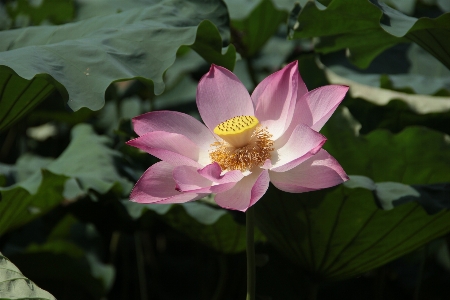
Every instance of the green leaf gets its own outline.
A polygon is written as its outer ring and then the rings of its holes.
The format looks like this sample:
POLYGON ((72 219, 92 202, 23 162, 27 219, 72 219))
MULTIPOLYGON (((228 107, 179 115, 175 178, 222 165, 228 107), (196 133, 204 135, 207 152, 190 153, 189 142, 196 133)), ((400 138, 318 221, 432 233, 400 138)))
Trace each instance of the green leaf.
POLYGON ((114 164, 114 159, 119 153, 108 147, 112 140, 105 136, 100 136, 95 133, 90 125, 84 124, 79 124, 72 129, 72 138, 71 142, 64 152, 53 162, 47 166, 47 169, 53 172, 75 178, 81 189, 85 191, 92 189, 102 194, 106 193, 118 183, 119 183, 123 193, 127 193, 131 188, 131 183, 120 176, 114 164))
POLYGON ((245 57, 253 57, 275 33, 282 22, 286 20, 287 16, 286 12, 276 9, 271 0, 262 0, 251 12, 245 19, 237 20, 232 20, 233 35, 233 39, 239 53, 245 57))
POLYGON ((106 133, 110 135, 113 131, 118 129, 121 121, 125 120, 129 120, 136 116, 141 114, 149 110, 149 106, 147 102, 142 101, 138 96, 122 99, 119 103, 112 101, 107 102, 102 110, 98 113, 98 120, 96 123, 96 127, 103 129, 106 133))
POLYGON ((11 28, 12 22, 12 20, 8 15, 3 3, 0 3, 0 31, 3 30, 5 30, 11 28))
MULTIPOLYGON (((179 206, 174 206, 169 212, 163 216, 163 220, 169 224, 173 228, 182 232, 191 238, 221 253, 237 253, 246 250, 245 235, 245 226, 235 222, 231 214, 227 213, 224 214, 213 223, 208 225, 200 223, 192 216, 186 213, 185 209, 179 206)), ((216 209, 209 208, 210 211, 216 209)), ((209 213, 205 211, 202 213, 209 213)))
POLYGON ((244 19, 250 14, 252 10, 262 2, 262 0, 250 0, 246 1, 236 0, 224 0, 228 8, 230 17, 233 20, 240 20, 244 19))
POLYGON ((330 119, 321 131, 328 139, 324 146, 339 162, 347 173, 367 176, 376 182, 392 181, 407 184, 430 184, 450 181, 450 141, 447 136, 439 132, 423 127, 408 127, 396 135, 386 130, 375 130, 364 136, 357 136, 360 126, 352 117, 347 109, 339 109, 330 119), (423 146, 426 145, 426 152, 423 146))
POLYGON ((112 189, 117 194, 122 195, 126 194, 131 190, 132 184, 120 175, 114 165, 114 158, 119 154, 108 147, 110 139, 105 136, 99 136, 94 133, 92 127, 86 124, 79 124, 72 129, 72 141, 62 154, 57 159, 45 158, 29 154, 20 157, 16 165, 16 184, 5 188, 0 188, 2 199, 0 203, 0 213, 2 217, 0 221, 0 235, 13 228, 23 225, 53 208, 63 200, 72 201, 79 197, 87 194, 91 189, 103 195, 112 189))
POLYGON ((450 26, 450 14, 444 14, 434 19, 424 18, 416 19, 405 15, 376 0, 367 1, 353 0, 332 0, 327 7, 316 1, 308 2, 301 10, 296 18, 294 14, 296 22, 292 22, 290 37, 295 38, 303 38, 320 37, 320 41, 315 48, 318 53, 329 53, 344 49, 348 49, 349 60, 361 68, 366 68, 375 57, 388 48, 396 44, 410 41, 414 41, 438 59, 450 69, 450 56, 448 52, 450 42, 447 37, 450 26))
POLYGON ((385 210, 390 210, 399 205, 412 202, 420 204, 428 214, 434 214, 450 208, 450 202, 447 200, 450 199, 450 183, 445 183, 422 185, 408 185, 397 182, 381 182, 375 183, 368 177, 356 175, 350 175, 350 180, 343 184, 347 187, 352 188, 357 188, 361 187, 372 191, 378 206, 385 210))
POLYGON ((300 194, 285 193, 271 187, 262 200, 256 205, 257 219, 261 230, 278 249, 316 278, 329 280, 349 278, 373 269, 405 254, 450 231, 450 211, 444 210, 430 216, 418 202, 400 205, 389 211, 381 210, 376 204, 377 200, 390 201, 401 200, 403 196, 427 197, 416 191, 416 186, 410 187, 404 185, 423 185, 450 181, 450 141, 446 135, 423 127, 410 127, 397 134, 393 134, 385 130, 375 130, 364 136, 358 136, 359 125, 344 107, 334 113, 321 132, 328 138, 325 148, 336 158, 348 174, 360 174, 367 177, 351 177, 351 180, 336 188, 300 194))
POLYGON ((84 124, 79 124, 73 128, 71 133, 72 139, 70 144, 58 158, 54 160, 33 155, 28 154, 20 157, 17 163, 18 174, 28 174, 17 178, 24 181, 22 185, 26 185, 31 192, 35 191, 39 185, 41 178, 40 173, 35 169, 44 168, 55 174, 60 174, 76 180, 73 186, 66 186, 64 193, 73 194, 70 188, 79 192, 78 196, 83 195, 92 189, 103 195, 119 183, 120 192, 127 193, 131 188, 131 183, 119 175, 114 164, 114 158, 119 154, 107 146, 112 142, 107 136, 100 136, 95 133, 90 125, 84 124))
POLYGON ((221 1, 213 1, 205 2, 198 0, 183 1, 179 0, 166 0, 149 5, 130 9, 124 11, 60 26, 40 26, 0 32, 1 43, 0 48, 0 129, 17 120, 18 116, 25 113, 42 100, 47 89, 51 89, 49 82, 56 86, 68 100, 68 105, 75 111, 84 106, 96 111, 103 106, 105 90, 112 82, 134 78, 153 83, 155 94, 160 94, 164 89, 163 73, 174 63, 178 49, 183 45, 188 45, 208 61, 232 69, 235 61, 235 50, 231 44, 222 55, 222 44, 228 41, 228 22, 227 9, 221 1), (28 85, 36 90, 28 92, 28 85), (26 79, 17 79, 19 76, 26 79))
POLYGON ((67 177, 62 175, 57 175, 45 170, 41 174, 42 180, 37 182, 38 189, 32 193, 28 189, 36 189, 36 183, 28 181, 14 187, 0 188, 0 192, 2 197, 0 203, 0 232, 0 237, 9 230, 25 224, 47 212, 59 204, 63 199, 62 193, 67 177))
MULTIPOLYGON (((50 244, 40 250, 36 249, 36 251, 10 256, 16 263, 22 271, 35 280, 43 282, 50 286, 53 294, 60 298, 70 289, 73 299, 78 295, 78 299, 86 298, 87 294, 91 299, 99 299, 105 295, 105 288, 100 278, 93 277, 89 263, 87 259, 83 257, 74 257, 66 253, 58 253, 51 250, 63 250, 63 248, 53 249, 50 244)), ((68 242, 65 250, 69 249, 70 244, 68 242)), ((63 244, 61 242, 58 247, 63 244)))
MULTIPOLYGON (((82 274, 72 274, 73 277, 69 276, 62 277, 71 282, 78 282, 87 290, 94 294, 103 294, 110 288, 114 278, 115 272, 113 266, 102 263, 92 249, 91 243, 94 237, 98 239, 98 234, 93 225, 82 226, 76 218, 69 214, 65 217, 53 228, 45 243, 39 244, 33 243, 27 246, 25 252, 21 254, 26 258, 35 256, 39 258, 49 255, 54 255, 62 260, 64 264, 78 263, 82 267, 78 272, 82 274), (82 227, 86 232, 82 233, 84 237, 78 236, 82 227), (74 237, 75 227, 77 231, 74 237), (83 241, 83 237, 88 239, 83 241), (87 269, 90 273, 85 273, 87 269)), ((42 277, 53 276, 59 280, 58 275, 61 270, 56 269, 55 274, 49 272, 42 277)), ((35 275, 36 280, 42 276, 46 272, 41 272, 35 275)))
POLYGON ((79 247, 73 243, 69 241, 61 239, 55 239, 42 244, 37 244, 33 243, 27 246, 26 253, 36 253, 47 252, 55 254, 65 254, 71 257, 76 258, 82 258, 84 255, 84 250, 79 247))
MULTIPOLYGON (((264 0, 248 0, 244 1, 240 0, 224 0, 228 8, 230 17, 233 20, 241 20, 246 19, 257 6, 261 4, 264 0)), ((272 4, 279 10, 287 12, 291 11, 295 4, 299 2, 302 6, 309 0, 272 0, 272 4)))
MULTIPOLYGON (((194 202, 177 205, 141 204, 128 201, 123 201, 123 203, 133 218, 137 218, 141 217, 142 213, 148 210, 155 211, 162 219, 165 222, 175 229, 187 235, 192 239, 201 243, 221 253, 237 253, 246 250, 245 231, 245 225, 236 222, 230 213, 223 209, 217 208, 213 208, 202 203, 194 202)), ((255 241, 263 241, 264 238, 260 231, 256 231, 255 236, 255 241)))
POLYGON ((416 5, 416 1, 418 0, 383 0, 385 3, 402 12, 408 15, 412 15, 414 12, 415 7, 416 5))
MULTIPOLYGON (((43 77, 35 77, 31 80, 27 80, 18 76, 15 72, 8 68, 3 66, 1 60, 2 52, 0 52, 0 130, 4 129, 12 124, 38 105, 42 101, 50 95, 56 88, 43 77)), ((2 32, 0 32, 1 37, 2 32)))
POLYGON ((66 216, 53 227, 47 238, 47 241, 50 242, 67 239, 70 235, 72 227, 76 224, 77 224, 78 220, 72 215, 71 214, 67 214, 66 216))
POLYGON ((30 280, 22 274, 20 270, 7 258, 0 252, 0 298, 6 300, 18 299, 29 300, 33 299, 40 300, 56 300, 56 298, 46 291, 40 288, 30 280))
POLYGON ((391 48, 375 59, 370 67, 365 70, 359 70, 348 65, 347 60, 344 55, 329 55, 322 57, 321 61, 328 69, 340 76, 358 83, 374 87, 379 87, 392 89, 397 91, 428 95, 450 95, 450 71, 430 54, 415 44, 408 47, 399 47, 391 48))
POLYGON ((411 108, 408 104, 401 100, 393 100, 385 105, 376 105, 360 98, 346 98, 345 104, 358 121, 360 121, 362 126, 361 133, 367 133, 378 128, 385 129, 395 133, 402 131, 405 127, 414 125, 427 127, 450 135, 450 129, 448 125, 448 121, 450 118, 450 111, 439 113, 420 114, 411 110, 411 108))
POLYGON ((70 21, 74 16, 74 5, 72 0, 44 0, 38 1, 18 0, 16 1, 11 1, 7 2, 6 8, 10 17, 15 21, 16 25, 26 25, 24 26, 38 25, 46 21, 55 24, 62 24, 70 21), (18 24, 18 19, 24 19, 26 18, 29 24, 18 24))
POLYGON ((353 277, 373 269, 399 257, 450 231, 450 212, 445 210, 430 217, 417 202, 399 206, 389 211, 380 210, 376 205, 371 191, 363 188, 350 189, 342 185, 334 189, 298 194, 284 193, 271 186, 265 196, 255 206, 258 226, 278 250, 300 266, 314 278, 318 280, 338 280, 353 277))

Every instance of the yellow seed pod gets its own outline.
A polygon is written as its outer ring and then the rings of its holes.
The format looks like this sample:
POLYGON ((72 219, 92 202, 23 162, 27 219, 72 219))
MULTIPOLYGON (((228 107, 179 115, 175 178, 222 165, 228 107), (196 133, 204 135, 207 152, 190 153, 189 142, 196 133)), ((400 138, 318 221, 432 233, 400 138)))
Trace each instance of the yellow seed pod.
POLYGON ((233 146, 237 148, 242 147, 248 144, 254 131, 259 123, 258 119, 253 116, 236 116, 221 123, 214 128, 214 133, 226 141, 233 146))

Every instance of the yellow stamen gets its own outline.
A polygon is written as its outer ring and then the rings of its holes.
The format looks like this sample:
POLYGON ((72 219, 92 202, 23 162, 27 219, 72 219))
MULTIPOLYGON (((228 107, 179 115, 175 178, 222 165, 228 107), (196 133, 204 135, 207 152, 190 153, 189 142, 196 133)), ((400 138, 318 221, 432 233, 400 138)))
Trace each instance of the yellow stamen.
POLYGON ((221 166, 222 170, 239 170, 244 171, 249 170, 257 166, 262 166, 266 160, 270 158, 273 147, 272 135, 266 129, 261 127, 257 118, 250 116, 239 116, 228 120, 218 125, 213 131, 225 141, 218 141, 212 144, 213 149, 210 153, 210 158, 221 166))
POLYGON ((214 128, 214 133, 226 141, 230 144, 235 147, 242 147, 246 145, 250 139, 256 127, 259 123, 258 119, 253 116, 238 116, 227 120, 221 123, 214 128))

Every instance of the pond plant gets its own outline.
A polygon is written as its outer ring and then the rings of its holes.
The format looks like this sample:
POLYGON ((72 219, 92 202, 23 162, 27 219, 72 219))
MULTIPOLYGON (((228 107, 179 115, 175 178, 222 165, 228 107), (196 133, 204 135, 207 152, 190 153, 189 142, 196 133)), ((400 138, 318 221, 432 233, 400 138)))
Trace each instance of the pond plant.
POLYGON ((345 0, 259 0, 249 1, 219 0, 94 0, 8 0, 0 2, 0 299, 193 299, 197 300, 274 299, 447 299, 450 291, 450 7, 445 1, 345 0))

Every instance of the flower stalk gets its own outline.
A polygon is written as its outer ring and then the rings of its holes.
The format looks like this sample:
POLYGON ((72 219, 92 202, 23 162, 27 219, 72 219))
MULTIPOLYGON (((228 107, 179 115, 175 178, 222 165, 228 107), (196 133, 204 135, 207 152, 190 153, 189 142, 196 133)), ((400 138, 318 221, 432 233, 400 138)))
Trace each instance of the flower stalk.
POLYGON ((254 212, 254 208, 250 207, 246 212, 246 241, 247 263, 247 295, 246 300, 256 300, 255 293, 256 280, 255 263, 255 259, 254 236, 254 225, 255 221, 254 212))

